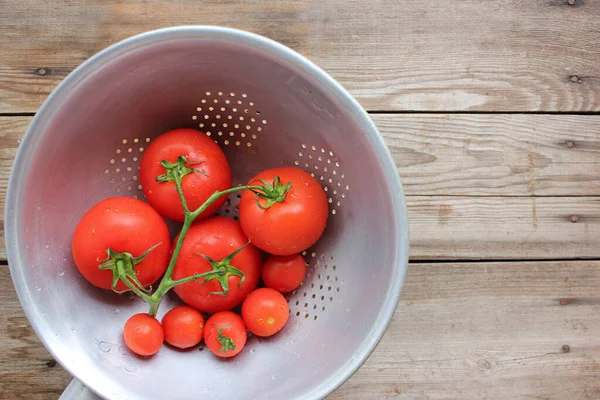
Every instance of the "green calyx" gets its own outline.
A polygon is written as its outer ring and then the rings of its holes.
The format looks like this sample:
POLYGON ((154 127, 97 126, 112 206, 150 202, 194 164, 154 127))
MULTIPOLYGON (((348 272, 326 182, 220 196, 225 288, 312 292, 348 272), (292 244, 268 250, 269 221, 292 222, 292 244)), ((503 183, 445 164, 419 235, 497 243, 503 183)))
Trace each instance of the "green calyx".
POLYGON ((127 290, 121 291, 115 289, 120 279, 130 289, 138 294, 138 292, 147 293, 151 292, 151 288, 147 289, 146 290, 138 279, 135 273, 134 266, 144 260, 152 250, 153 250, 163 243, 158 243, 150 248, 140 256, 134 258, 131 253, 125 252, 119 253, 109 248, 107 251, 107 258, 103 260, 99 260, 101 263, 98 268, 102 270, 111 270, 113 273, 111 289, 118 293, 122 293, 127 290))
POLYGON ((256 201, 257 205, 260 209, 265 210, 276 204, 284 201, 293 184, 289 183, 282 185, 280 177, 276 176, 271 184, 263 179, 259 180, 264 184, 259 188, 252 188, 251 191, 256 194, 256 201), (260 201, 262 199, 266 200, 266 204, 263 206, 260 201))
POLYGON ((206 283, 213 280, 216 280, 220 283, 222 290, 221 292, 211 292, 210 294, 226 296, 229 292, 229 278, 232 276, 237 276, 241 277, 238 283, 239 288, 246 279, 244 272, 230 264, 233 258, 250 244, 250 241, 244 245, 220 261, 216 261, 210 257, 202 254, 199 254, 211 264, 212 270, 197 277, 196 282, 202 284, 206 283))
POLYGON ((205 173, 198 169, 189 167, 186 165, 195 165, 202 164, 204 161, 198 162, 188 162, 186 156, 179 156, 176 161, 172 163, 163 159, 160 163, 165 169, 167 173, 160 175, 155 179, 159 182, 177 181, 180 182, 183 177, 193 172, 196 172, 207 176, 205 173))
POLYGON ((217 335, 217 340, 221 345, 221 347, 218 351, 224 353, 230 350, 235 350, 236 346, 232 338, 231 338, 227 336, 222 333, 223 330, 229 327, 229 324, 221 328, 221 329, 217 328, 213 323, 213 327, 217 330, 218 336, 217 335))

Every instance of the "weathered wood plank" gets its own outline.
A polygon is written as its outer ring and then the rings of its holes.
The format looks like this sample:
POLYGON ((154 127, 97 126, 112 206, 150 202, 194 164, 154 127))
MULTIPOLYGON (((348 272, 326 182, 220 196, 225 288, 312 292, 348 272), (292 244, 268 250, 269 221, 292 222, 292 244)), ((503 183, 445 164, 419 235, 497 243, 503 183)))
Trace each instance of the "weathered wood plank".
POLYGON ((514 399, 530 400, 535 399, 579 399, 600 398, 600 297, 597 288, 600 283, 600 265, 596 262, 579 262, 555 263, 517 263, 422 265, 410 265, 407 281, 395 319, 380 345, 367 362, 332 398, 337 399, 477 399, 495 400, 514 399))
POLYGON ((600 116, 527 115, 412 114, 402 115, 372 115, 396 162, 403 184, 408 195, 484 195, 519 196, 600 195, 600 116))
MULTIPOLYGON (((399 306, 393 322, 380 345, 362 368, 333 395, 332 399, 489 399, 563 399, 580 400, 600 397, 600 293, 600 263, 589 261, 576 262, 542 262, 445 264, 411 264, 399 306)), ((55 366, 27 323, 13 290, 6 267, 0 267, 0 346, 4 351, 0 352, 0 397, 4 399, 55 399, 59 391, 66 386, 70 378, 59 366, 55 366)))
POLYGON ((573 7, 565 0, 504 1, 500 2, 428 0, 381 0, 367 8, 361 0, 341 0, 324 2, 319 0, 265 2, 232 0, 226 2, 183 0, 177 2, 132 0, 113 2, 94 0, 78 3, 43 0, 4 0, 0 20, 0 112, 34 112, 58 82, 83 61, 107 46, 134 34, 162 27, 187 24, 224 25, 253 31, 273 38, 304 54, 328 71, 345 86, 369 109, 396 110, 579 111, 600 110, 600 2, 577 0, 573 7))
POLYGON ((431 197, 413 196, 407 198, 410 224, 410 255, 413 260, 425 259, 438 260, 483 259, 541 259, 596 258, 600 256, 598 241, 600 234, 600 197, 549 197, 527 198, 477 197, 431 197))
MULTIPOLYGON (((597 239, 599 232, 600 199, 593 197, 531 197, 531 193, 563 196, 600 195, 600 117, 595 116, 457 115, 376 115, 376 121, 391 149, 406 188, 411 227, 411 258, 416 259, 516 259, 589 258, 600 257, 597 239), (487 195, 496 193, 508 196, 530 196, 519 197, 419 196, 422 194, 487 195), (572 215, 577 216, 578 223, 571 222, 572 215), (565 143, 570 140, 574 143, 571 149, 565 143)), ((3 211, 9 173, 19 141, 29 121, 29 117, 0 117, 0 211, 3 211)), ((6 259, 3 243, 0 247, 0 259, 6 259)))

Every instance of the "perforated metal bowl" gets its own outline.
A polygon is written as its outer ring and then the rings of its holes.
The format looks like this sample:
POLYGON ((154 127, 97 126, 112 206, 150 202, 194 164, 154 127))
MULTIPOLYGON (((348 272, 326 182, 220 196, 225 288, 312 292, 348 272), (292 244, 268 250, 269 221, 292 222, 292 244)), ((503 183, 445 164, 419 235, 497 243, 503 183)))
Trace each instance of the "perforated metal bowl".
MULTIPOLYGON (((63 366, 94 392, 108 399, 165 399, 220 398, 283 399, 324 397, 348 378, 373 350, 392 318, 400 293, 408 257, 408 226, 402 189, 391 156, 368 115, 346 91, 320 69, 295 52, 271 40, 242 31, 213 27, 178 27, 143 34, 118 43, 90 59, 68 76, 47 100, 29 128, 21 144, 10 181, 6 209, 6 238, 11 275, 27 316, 46 347, 63 366), (153 358, 143 359, 130 354, 122 343, 122 326, 131 314, 148 310, 141 300, 94 288, 79 275, 71 259, 70 240, 78 219, 96 202, 109 196, 122 195, 143 198, 138 176, 139 161, 147 143, 162 132, 175 127, 193 127, 203 131, 221 145, 231 164, 236 183, 244 183, 259 170, 282 165, 296 165, 312 173, 322 183, 329 197, 331 215, 323 238, 304 255, 310 265, 305 283, 289 297, 291 318, 284 330, 271 339, 251 338, 242 354, 229 361, 218 360, 206 351, 181 352, 165 347, 153 358)), ((236 219, 238 197, 233 195, 219 212, 236 219)), ((159 317, 178 301, 172 294, 162 306, 159 317)))

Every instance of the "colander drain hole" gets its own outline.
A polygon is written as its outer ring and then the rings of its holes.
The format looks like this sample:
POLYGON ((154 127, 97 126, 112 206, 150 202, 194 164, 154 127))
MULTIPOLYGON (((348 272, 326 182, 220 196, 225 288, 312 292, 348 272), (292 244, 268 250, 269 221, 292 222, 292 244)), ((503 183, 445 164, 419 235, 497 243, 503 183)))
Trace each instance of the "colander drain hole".
POLYGON ((201 105, 196 108, 196 111, 201 114, 191 116, 193 121, 202 121, 197 125, 208 136, 213 138, 214 142, 225 146, 234 145, 237 147, 253 147, 252 141, 256 140, 258 136, 250 131, 262 132, 263 126, 269 122, 265 119, 256 118, 260 115, 260 111, 254 110, 255 102, 248 100, 248 95, 243 93, 238 96, 233 92, 227 93, 220 91, 215 92, 207 91, 204 98, 200 99, 201 105), (221 140, 224 136, 229 138, 221 140))
POLYGON ((129 192, 133 198, 138 198, 137 194, 134 190, 135 187, 140 190, 142 189, 141 185, 134 184, 138 179, 137 171, 140 169, 137 163, 139 159, 139 155, 145 151, 144 143, 148 143, 152 140, 149 138, 142 139, 138 138, 129 139, 124 137, 116 147, 115 151, 116 157, 109 159, 110 168, 104 169, 104 174, 108 176, 109 182, 114 185, 114 190, 116 193, 129 192))

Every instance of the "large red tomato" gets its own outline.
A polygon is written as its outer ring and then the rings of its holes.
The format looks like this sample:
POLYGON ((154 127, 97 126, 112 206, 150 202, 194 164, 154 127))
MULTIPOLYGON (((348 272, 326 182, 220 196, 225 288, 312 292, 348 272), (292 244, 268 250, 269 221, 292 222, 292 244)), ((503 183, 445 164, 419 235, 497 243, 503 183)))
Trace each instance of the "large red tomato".
MULTIPOLYGON (((172 279, 177 280, 197 274, 214 270, 210 262, 202 256, 206 256, 218 263, 248 243, 248 239, 242 230, 238 222, 224 217, 213 217, 193 223, 184 241, 173 272, 172 279)), ((254 245, 248 244, 244 249, 234 256, 229 265, 241 271, 245 276, 244 281, 240 283, 242 277, 234 274, 225 279, 228 286, 228 295, 216 294, 224 291, 222 285, 216 278, 202 284, 203 280, 188 282, 177 286, 173 289, 185 303, 201 311, 208 312, 214 312, 228 310, 239 305, 258 283, 262 261, 262 254, 254 245)))
MULTIPOLYGON (((183 155, 186 159, 184 166, 188 173, 182 178, 182 188, 188 207, 192 211, 199 207, 217 190, 221 191, 231 187, 232 179, 229 165, 224 154, 217 144, 203 133, 193 129, 175 129, 164 133, 152 141, 143 155, 140 166, 140 179, 146 199, 160 214, 174 221, 184 221, 184 212, 174 181, 159 182, 156 178, 167 173, 166 168, 160 164, 163 160, 173 164, 183 155)), ((216 212, 225 201, 226 196, 222 196, 204 211, 198 218, 204 218, 216 212)))
MULTIPOLYGON (((164 272, 169 261, 171 243, 168 227, 160 215, 146 203, 132 198, 124 197, 114 197, 99 202, 86 212, 77 225, 72 240, 72 252, 76 266, 84 277, 95 286, 105 289, 111 289, 113 274, 112 270, 100 270, 99 266, 107 257, 108 248, 117 253, 130 253, 134 258, 142 255, 153 246, 159 245, 149 252, 147 256, 134 267, 135 274, 142 286, 147 287, 156 281, 164 272)), ((115 289, 120 290, 128 289, 123 282, 119 281, 115 289)))
POLYGON ((248 189, 242 194, 239 206, 239 220, 245 233, 254 245, 268 253, 275 255, 289 255, 299 253, 313 245, 322 235, 326 226, 328 215, 328 203, 326 195, 320 184, 308 173, 296 167, 281 167, 263 171, 250 180, 249 185, 262 185, 262 180, 271 183, 279 176, 281 186, 273 188, 286 197, 282 202, 276 202, 266 209, 268 201, 248 189), (286 195, 284 189, 287 184, 292 184, 286 195))

